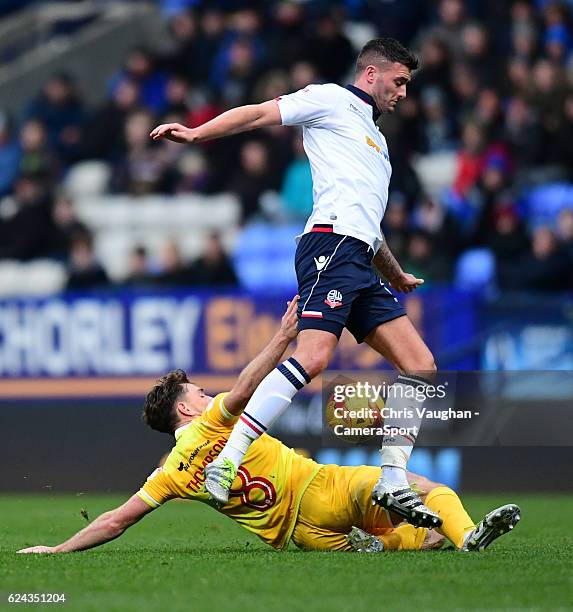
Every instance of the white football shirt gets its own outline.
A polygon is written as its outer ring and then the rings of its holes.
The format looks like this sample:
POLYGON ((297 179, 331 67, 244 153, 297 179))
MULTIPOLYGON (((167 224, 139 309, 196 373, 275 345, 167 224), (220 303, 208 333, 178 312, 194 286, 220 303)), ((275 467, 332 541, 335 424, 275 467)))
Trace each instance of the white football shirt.
POLYGON ((310 85, 302 90, 277 98, 283 126, 302 126, 304 148, 310 161, 313 183, 313 210, 303 233, 308 233, 314 224, 331 224, 335 233, 352 236, 368 244, 377 252, 382 240, 380 225, 387 205, 391 168, 386 140, 374 122, 372 106, 349 90, 335 84, 310 85))

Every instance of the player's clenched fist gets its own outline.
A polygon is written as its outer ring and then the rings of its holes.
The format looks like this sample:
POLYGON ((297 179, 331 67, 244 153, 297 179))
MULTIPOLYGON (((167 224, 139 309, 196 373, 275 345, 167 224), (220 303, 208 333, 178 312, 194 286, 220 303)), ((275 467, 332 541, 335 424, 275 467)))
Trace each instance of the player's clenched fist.
POLYGON ((165 138, 178 143, 192 143, 195 139, 194 134, 194 130, 178 123, 170 123, 166 124, 162 124, 153 129, 149 136, 154 140, 165 138))

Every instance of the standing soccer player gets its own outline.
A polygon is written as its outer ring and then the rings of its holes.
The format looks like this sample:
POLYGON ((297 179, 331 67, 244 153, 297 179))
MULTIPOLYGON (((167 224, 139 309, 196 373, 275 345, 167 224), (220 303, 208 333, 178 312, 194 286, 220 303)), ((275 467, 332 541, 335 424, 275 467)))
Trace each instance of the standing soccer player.
MULTIPOLYGON (((359 342, 365 342, 397 368, 401 374, 389 391, 386 407, 396 414, 405 414, 421 406, 420 392, 436 369, 432 355, 408 318, 404 309, 374 271, 372 263, 395 290, 408 293, 424 282, 403 271, 383 239, 381 225, 387 202, 391 167, 386 141, 376 124, 381 112, 393 112, 397 103, 406 96, 406 87, 418 65, 416 56, 394 39, 382 38, 369 41, 358 55, 354 84, 344 87, 334 84, 311 85, 298 92, 259 104, 232 109, 199 127, 193 129, 174 123, 160 125, 151 132, 152 139, 166 138, 181 143, 201 142, 272 125, 302 126, 304 147, 312 168, 314 207, 298 245, 295 264, 299 288, 299 331, 297 349, 291 357, 266 376, 253 395, 218 459, 205 468, 207 491, 220 503, 227 503, 231 484, 248 448, 287 408, 295 394, 326 368, 333 355, 343 328, 347 328, 359 342)), ((381 453, 382 473, 372 492, 372 500, 417 526, 435 527, 441 524, 439 516, 423 504, 417 493, 410 488, 406 476, 406 467, 416 436, 383 437, 381 453)), ((405 419, 387 420, 385 425, 403 427, 405 419)))

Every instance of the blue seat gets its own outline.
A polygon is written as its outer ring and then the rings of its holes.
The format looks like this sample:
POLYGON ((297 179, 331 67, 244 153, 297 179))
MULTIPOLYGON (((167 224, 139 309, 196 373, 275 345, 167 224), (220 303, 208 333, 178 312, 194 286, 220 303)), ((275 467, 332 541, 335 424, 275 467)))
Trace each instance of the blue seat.
POLYGON ((458 260, 456 267, 454 284, 457 288, 469 290, 479 290, 491 287, 495 281, 496 269, 495 258, 492 252, 488 249, 484 248, 478 249, 471 249, 462 254, 458 260))
POLYGON ((524 209, 525 215, 529 220, 529 227, 534 228, 541 226, 554 226, 556 218, 562 209, 573 207, 573 184, 567 183, 551 183, 534 188, 522 197, 521 203, 524 209))
POLYGON ((296 248, 295 237, 302 232, 303 226, 297 225, 274 226, 262 223, 256 223, 246 227, 241 233, 235 250, 234 261, 242 286, 251 291, 269 290, 284 291, 295 291, 297 286, 294 266, 294 259, 296 248))

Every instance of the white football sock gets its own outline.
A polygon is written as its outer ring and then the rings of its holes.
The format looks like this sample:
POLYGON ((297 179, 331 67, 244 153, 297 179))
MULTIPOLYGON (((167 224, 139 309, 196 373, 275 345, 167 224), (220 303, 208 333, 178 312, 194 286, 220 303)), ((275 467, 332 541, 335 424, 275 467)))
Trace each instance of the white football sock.
POLYGON ((421 417, 416 410, 421 410, 425 397, 424 390, 427 382, 420 378, 407 375, 400 375, 397 380, 388 390, 388 395, 385 405, 385 410, 391 413, 384 421, 384 427, 407 429, 408 433, 400 433, 396 431, 383 436, 382 442, 381 457, 382 474, 385 479, 398 486, 408 486, 406 471, 408 461, 417 438, 421 421, 421 417))
POLYGON ((252 442, 260 437, 289 406, 294 395, 311 380, 305 370, 292 356, 268 374, 258 386, 232 431, 226 445, 219 455, 220 459, 229 459, 238 467, 252 442))

